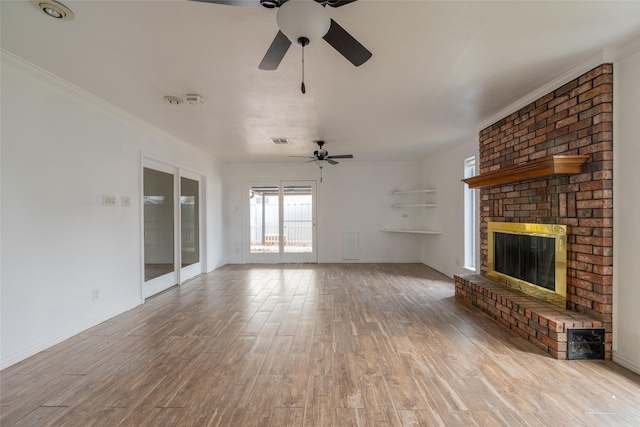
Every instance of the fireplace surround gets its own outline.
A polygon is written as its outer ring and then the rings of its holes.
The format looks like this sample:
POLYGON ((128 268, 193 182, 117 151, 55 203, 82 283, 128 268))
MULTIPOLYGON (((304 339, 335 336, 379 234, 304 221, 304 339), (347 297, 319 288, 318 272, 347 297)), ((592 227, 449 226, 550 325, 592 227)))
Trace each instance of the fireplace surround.
POLYGON ((572 329, 604 329, 604 358, 611 360, 613 297, 613 64, 602 64, 559 87, 482 130, 479 134, 479 174, 492 179, 470 187, 480 188, 480 275, 456 275, 456 296, 460 301, 479 307, 503 324, 557 358, 567 358, 567 330, 572 329), (488 225, 492 222, 534 223, 567 225, 566 309, 518 294, 506 287, 488 279, 489 267, 489 238, 488 225), (589 156, 578 172, 529 175, 514 176, 512 172, 531 169, 526 165, 536 166, 542 160, 558 156, 589 156))

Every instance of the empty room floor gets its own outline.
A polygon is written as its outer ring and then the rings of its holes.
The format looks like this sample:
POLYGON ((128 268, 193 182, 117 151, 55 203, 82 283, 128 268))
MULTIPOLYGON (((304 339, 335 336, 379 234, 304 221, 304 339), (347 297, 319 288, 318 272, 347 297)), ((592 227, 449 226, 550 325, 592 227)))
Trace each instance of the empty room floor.
POLYGON ((453 281, 428 267, 418 264, 300 264, 292 265, 228 265, 150 299, 145 304, 90 329, 1 372, 0 426, 165 426, 499 426, 640 426, 640 376, 608 361, 557 361, 483 315, 455 301, 453 281))

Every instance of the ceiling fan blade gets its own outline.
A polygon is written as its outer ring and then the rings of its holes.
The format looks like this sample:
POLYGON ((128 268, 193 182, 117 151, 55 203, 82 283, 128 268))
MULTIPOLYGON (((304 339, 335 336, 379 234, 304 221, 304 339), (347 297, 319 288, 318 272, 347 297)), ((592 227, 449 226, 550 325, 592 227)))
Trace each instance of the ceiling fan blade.
POLYGON ((339 162, 326 158, 328 159, 325 159, 329 164, 334 165, 338 164, 339 162))
POLYGON ((373 54, 369 51, 344 29, 332 19, 331 20, 330 29, 323 38, 348 60, 356 66, 360 66, 370 58, 373 54))
POLYGON ((259 0, 190 0, 192 1, 208 3, 228 5, 232 6, 251 7, 262 7, 259 0))
POLYGON ((353 155, 349 154, 347 155, 335 155, 325 157, 328 159, 350 159, 354 157, 353 155))
POLYGON ((279 31, 273 41, 261 62, 258 69, 265 70, 276 70, 292 42, 280 31, 279 31))
POLYGON ((337 7, 341 7, 342 6, 353 2, 357 0, 329 0, 327 3, 327 5, 335 8, 337 7))

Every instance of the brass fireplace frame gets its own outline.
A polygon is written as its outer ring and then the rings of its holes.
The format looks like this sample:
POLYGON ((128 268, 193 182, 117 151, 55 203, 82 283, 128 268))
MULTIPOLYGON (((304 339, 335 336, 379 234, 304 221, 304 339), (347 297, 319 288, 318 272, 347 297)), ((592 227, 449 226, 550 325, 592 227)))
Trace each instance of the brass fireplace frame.
POLYGON ((544 224, 526 223, 488 222, 488 265, 487 278, 506 285, 542 300, 547 301, 562 308, 566 308, 567 256, 567 226, 555 224, 544 224), (544 288, 520 279, 515 278, 496 271, 494 261, 494 232, 555 238, 555 291, 544 288))

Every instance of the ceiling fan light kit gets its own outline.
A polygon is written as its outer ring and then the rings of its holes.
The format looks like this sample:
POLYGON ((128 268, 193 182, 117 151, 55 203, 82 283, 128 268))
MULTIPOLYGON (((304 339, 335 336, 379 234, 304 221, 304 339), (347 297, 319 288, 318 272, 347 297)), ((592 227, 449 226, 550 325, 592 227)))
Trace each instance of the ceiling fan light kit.
POLYGON ((313 0, 289 0, 280 6, 277 12, 276 21, 279 28, 291 42, 301 44, 299 39, 306 39, 306 44, 310 44, 320 39, 326 35, 329 30, 331 24, 331 20, 325 8, 320 4, 313 0))

